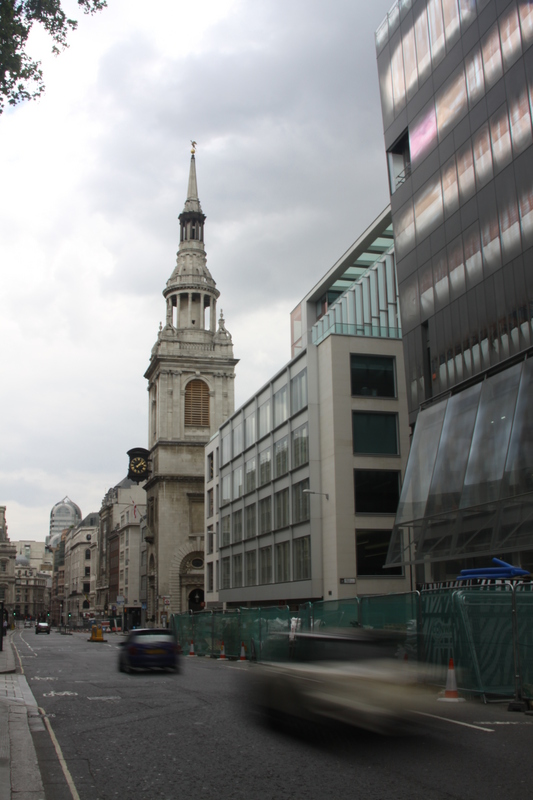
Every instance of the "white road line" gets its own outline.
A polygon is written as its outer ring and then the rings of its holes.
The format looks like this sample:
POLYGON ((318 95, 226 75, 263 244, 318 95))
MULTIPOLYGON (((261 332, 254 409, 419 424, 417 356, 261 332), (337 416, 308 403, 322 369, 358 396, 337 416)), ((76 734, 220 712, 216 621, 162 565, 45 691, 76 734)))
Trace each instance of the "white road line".
POLYGON ((39 711, 43 718, 46 727, 50 735, 64 775, 72 796, 73 800, 80 800, 80 798, 64 758, 59 744, 44 710, 45 709, 39 708, 39 711))
POLYGON ((414 712, 419 715, 463 726, 486 732, 495 732, 494 730, 476 725, 452 719, 423 712, 414 712))

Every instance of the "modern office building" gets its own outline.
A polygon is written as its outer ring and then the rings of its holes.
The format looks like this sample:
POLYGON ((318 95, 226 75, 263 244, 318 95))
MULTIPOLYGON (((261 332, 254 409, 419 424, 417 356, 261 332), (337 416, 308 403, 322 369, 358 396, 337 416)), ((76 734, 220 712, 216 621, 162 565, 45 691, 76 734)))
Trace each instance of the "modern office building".
POLYGON ((416 563, 418 581, 450 579, 465 566, 489 566, 493 555, 533 568, 533 467, 532 428, 533 206, 532 88, 533 83, 533 3, 520 0, 403 0, 395 4, 375 35, 389 177, 410 421, 414 431, 388 562, 393 565, 416 563))
POLYGON ((397 311, 397 299, 390 209, 386 209, 306 296, 291 314, 291 361, 221 426, 206 448, 206 606, 297 604, 310 600, 347 598, 362 594, 410 590, 412 575, 401 566, 386 572, 382 569, 387 554, 409 443, 402 343, 397 311))
POLYGON ((46 540, 46 544, 51 547, 56 547, 60 541, 62 532, 69 528, 78 525, 82 519, 81 509, 66 496, 62 500, 55 504, 51 510, 50 517, 50 522, 49 535, 46 540))

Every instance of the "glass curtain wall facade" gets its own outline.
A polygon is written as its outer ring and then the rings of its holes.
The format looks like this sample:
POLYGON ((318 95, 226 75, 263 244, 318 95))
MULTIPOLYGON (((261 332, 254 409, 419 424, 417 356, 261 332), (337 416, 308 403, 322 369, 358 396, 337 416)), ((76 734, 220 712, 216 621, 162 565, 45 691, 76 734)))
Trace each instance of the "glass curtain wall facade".
POLYGON ((410 420, 414 434, 388 562, 434 564, 426 579, 449 578, 471 558, 490 566, 490 556, 504 555, 529 564, 533 559, 533 533, 527 521, 533 497, 533 486, 528 486, 529 410, 532 398, 528 359, 532 351, 533 297, 533 123, 533 3, 520 0, 404 0, 394 5, 375 35, 389 176, 410 420), (402 549, 403 532, 414 531, 414 543, 402 549))

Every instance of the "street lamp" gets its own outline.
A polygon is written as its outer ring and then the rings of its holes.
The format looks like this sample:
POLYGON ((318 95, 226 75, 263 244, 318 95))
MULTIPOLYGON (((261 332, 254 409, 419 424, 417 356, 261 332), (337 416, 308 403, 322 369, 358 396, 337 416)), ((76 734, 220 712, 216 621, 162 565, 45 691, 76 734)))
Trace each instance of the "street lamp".
POLYGON ((307 494, 320 495, 325 496, 327 501, 329 501, 329 495, 328 493, 318 492, 307 489, 303 489, 302 492, 307 494))

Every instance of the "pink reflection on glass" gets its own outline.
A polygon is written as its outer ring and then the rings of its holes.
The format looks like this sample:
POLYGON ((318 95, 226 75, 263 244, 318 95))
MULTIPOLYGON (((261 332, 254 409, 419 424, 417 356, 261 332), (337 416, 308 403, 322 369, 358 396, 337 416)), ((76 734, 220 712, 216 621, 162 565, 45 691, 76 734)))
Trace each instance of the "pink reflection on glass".
POLYGON ((422 118, 415 122, 409 132, 409 144, 412 163, 415 165, 420 162, 430 149, 435 146, 437 139, 437 129, 435 109, 433 105, 425 114, 422 118))

